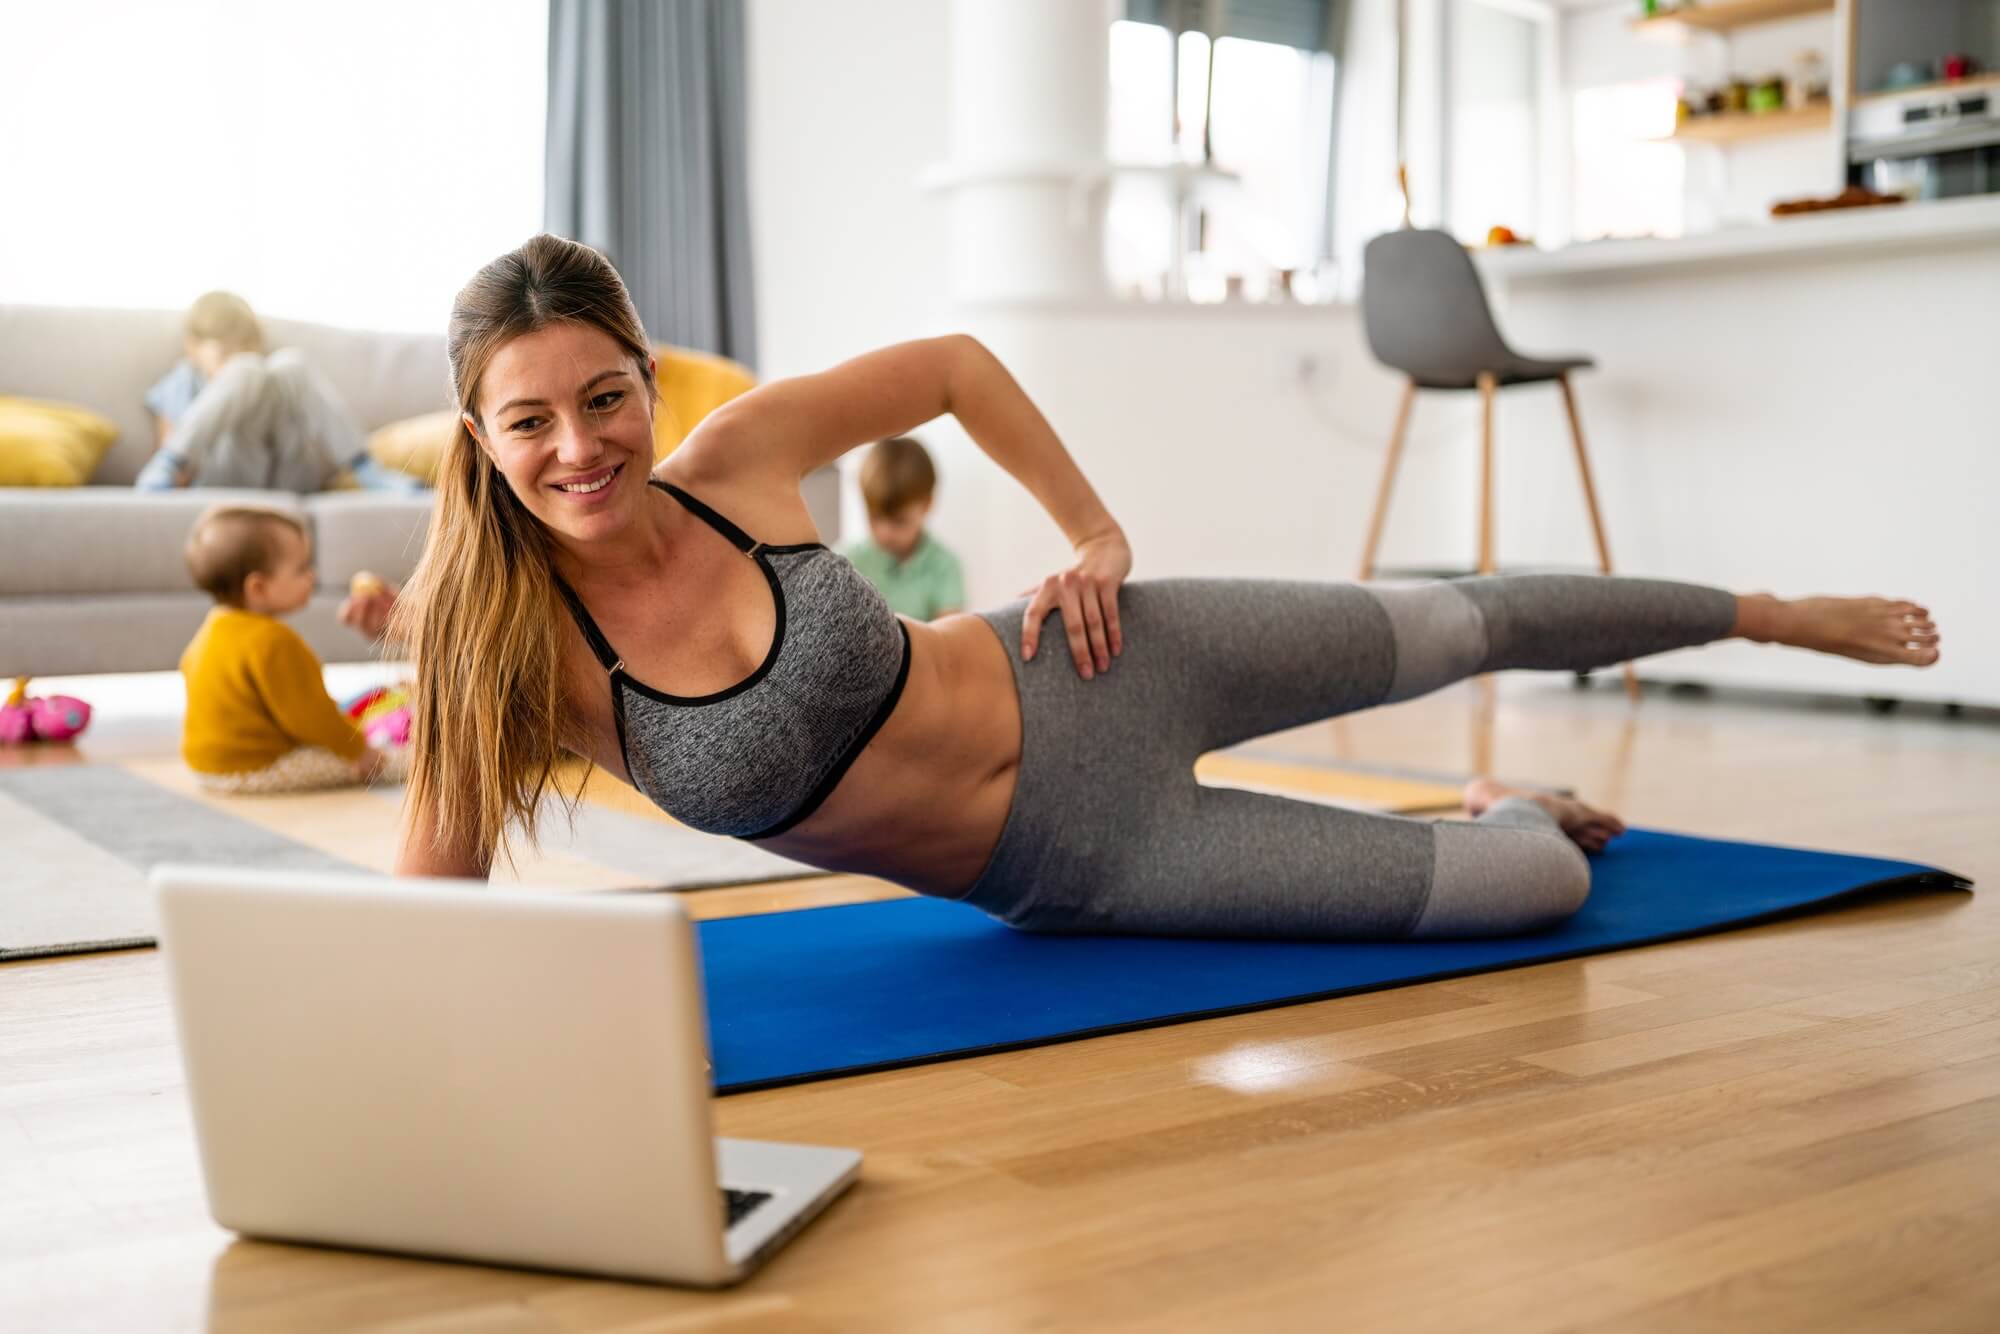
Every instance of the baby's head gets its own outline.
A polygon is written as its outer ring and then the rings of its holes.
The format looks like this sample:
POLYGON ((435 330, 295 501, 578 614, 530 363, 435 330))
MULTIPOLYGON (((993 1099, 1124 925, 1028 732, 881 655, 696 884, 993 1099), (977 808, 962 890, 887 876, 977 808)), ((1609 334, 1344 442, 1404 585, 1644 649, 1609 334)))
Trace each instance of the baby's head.
POLYGON ((935 494, 936 476, 930 456, 919 442, 909 437, 891 437, 871 446, 860 467, 860 485, 868 511, 871 534, 879 547, 899 560, 908 556, 918 544, 935 494))
POLYGON ((236 505, 220 505, 203 512, 191 531, 185 549, 186 564, 195 583, 219 604, 272 616, 285 615, 306 605, 315 587, 311 545, 303 522, 283 511, 236 505))
POLYGON ((205 378, 212 379, 231 357, 244 352, 262 353, 266 346, 264 332, 249 304, 242 297, 227 291, 211 291, 198 298, 189 309, 184 326, 184 353, 205 378))

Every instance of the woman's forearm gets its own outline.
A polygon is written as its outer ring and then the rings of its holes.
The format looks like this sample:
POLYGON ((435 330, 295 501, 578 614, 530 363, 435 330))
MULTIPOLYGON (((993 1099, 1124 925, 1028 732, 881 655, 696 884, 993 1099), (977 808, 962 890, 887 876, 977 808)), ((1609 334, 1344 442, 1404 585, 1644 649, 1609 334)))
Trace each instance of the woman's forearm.
POLYGON ((1035 497, 1074 545, 1120 531, 1119 526, 1045 418, 1004 365, 976 339, 962 338, 948 386, 949 409, 976 444, 1035 497))

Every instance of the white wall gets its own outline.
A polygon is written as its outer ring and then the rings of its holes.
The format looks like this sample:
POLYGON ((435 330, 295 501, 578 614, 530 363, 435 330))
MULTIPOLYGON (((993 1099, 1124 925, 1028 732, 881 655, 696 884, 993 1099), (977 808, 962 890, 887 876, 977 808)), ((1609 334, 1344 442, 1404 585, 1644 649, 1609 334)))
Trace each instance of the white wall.
POLYGON ((918 174, 948 156, 948 6, 933 0, 749 0, 747 38, 749 156, 760 374, 769 378, 816 370, 868 348, 934 332, 943 307, 947 254, 943 202, 916 189, 918 174))
MULTIPOLYGON (((1191 573, 1344 578, 1353 576, 1399 387, 1368 355, 1352 308, 1119 307, 1108 303, 954 307, 947 298, 948 210, 941 197, 920 192, 917 177, 949 156, 949 6, 924 0, 882 0, 829 7, 810 0, 751 0, 749 30, 751 179, 761 371, 767 378, 815 370, 868 347, 955 329, 974 333, 998 353, 1050 419, 1133 537, 1141 576, 1191 573)), ((974 605, 1004 601, 1061 561, 1065 549, 1050 520, 948 420, 919 432, 938 459, 941 486, 934 530, 964 557, 974 605)), ((1469 563, 1473 435, 1469 398, 1435 395, 1420 404, 1383 558, 1388 561, 1469 563)), ((843 532, 859 530, 860 506, 850 484, 843 532)))
MULTIPOLYGON (((1790 76, 1800 51, 1817 49, 1829 70, 1835 67, 1835 16, 1812 15, 1739 29, 1725 36, 1696 32, 1684 43, 1639 38, 1630 27, 1634 6, 1621 0, 1608 3, 1568 9, 1561 13, 1563 68, 1569 91, 1661 77, 1683 78, 1706 90, 1737 74, 1756 79, 1777 71, 1790 76)), ((1765 219, 1770 203, 1782 198, 1837 192, 1844 182, 1833 130, 1827 130, 1727 145, 1688 143, 1685 203, 1689 231, 1765 219)))
MULTIPOLYGON (((1401 383, 1368 354, 1353 307, 1184 307, 1148 309, 1103 305, 1071 308, 997 307, 962 312, 965 325, 1007 364, 1055 427, 1133 541, 1138 577, 1181 575, 1340 579, 1354 576, 1401 383)), ((928 431, 949 487, 939 502, 938 530, 968 553, 969 593, 976 604, 1005 600, 1059 565, 1066 549, 1051 520, 954 428, 928 431)), ((1474 460, 1470 395, 1426 395, 1419 403, 1383 553, 1385 563, 1471 565, 1474 460)))

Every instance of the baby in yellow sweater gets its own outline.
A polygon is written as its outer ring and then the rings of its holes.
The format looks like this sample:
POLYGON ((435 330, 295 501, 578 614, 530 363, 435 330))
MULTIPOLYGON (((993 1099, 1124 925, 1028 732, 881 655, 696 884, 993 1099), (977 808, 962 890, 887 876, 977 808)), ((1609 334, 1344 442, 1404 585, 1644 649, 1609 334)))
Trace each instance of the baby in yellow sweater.
POLYGON ((225 505, 207 510, 193 527, 184 553, 191 576, 217 602, 179 661, 188 692, 182 754, 205 788, 233 792, 291 792, 369 782, 389 766, 326 692, 319 659, 297 633, 278 619, 306 605, 316 585, 310 541, 302 522, 280 511, 225 505))

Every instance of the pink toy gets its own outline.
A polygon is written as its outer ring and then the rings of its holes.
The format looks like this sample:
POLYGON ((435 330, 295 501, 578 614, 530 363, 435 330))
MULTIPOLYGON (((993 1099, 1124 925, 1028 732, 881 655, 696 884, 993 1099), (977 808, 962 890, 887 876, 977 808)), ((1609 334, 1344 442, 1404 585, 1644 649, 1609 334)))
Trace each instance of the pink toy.
POLYGON ((0 744, 14 745, 26 743, 33 738, 31 711, 25 704, 18 705, 10 702, 0 706, 0 744))
POLYGON ((90 705, 69 695, 34 699, 26 695, 29 678, 20 676, 16 681, 4 704, 0 704, 0 744, 24 744, 31 740, 66 741, 75 737, 87 727, 91 714, 90 705))
POLYGON ((390 685, 368 690, 348 701, 342 710, 362 731, 369 744, 378 747, 399 747, 408 745, 411 727, 410 691, 406 686, 390 685))
POLYGON ((67 741, 81 733, 88 725, 91 715, 91 708, 86 702, 71 696, 56 695, 30 700, 29 705, 34 732, 39 739, 50 741, 67 741))

